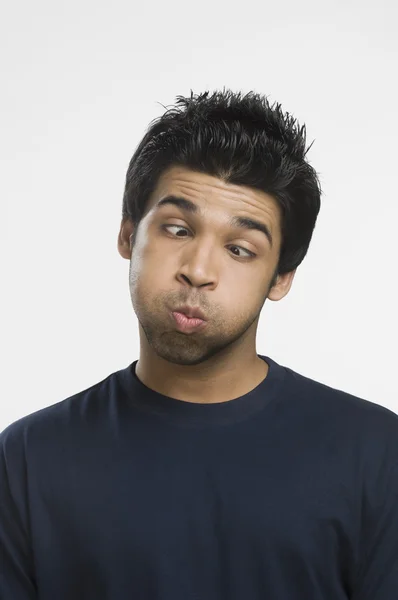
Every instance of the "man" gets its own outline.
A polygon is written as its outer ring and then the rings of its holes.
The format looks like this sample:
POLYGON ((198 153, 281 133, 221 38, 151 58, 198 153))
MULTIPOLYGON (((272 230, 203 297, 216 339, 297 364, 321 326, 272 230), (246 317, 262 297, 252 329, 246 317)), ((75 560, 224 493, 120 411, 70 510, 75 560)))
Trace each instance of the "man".
POLYGON ((132 303, 140 325, 140 358, 84 391, 14 422, 1 433, 1 506, 0 539, 2 558, 1 600, 341 600, 396 600, 398 596, 398 416, 384 407, 316 382, 256 352, 256 329, 265 300, 279 301, 289 292, 297 268, 306 255, 319 211, 321 190, 316 173, 306 160, 306 129, 260 94, 236 94, 228 90, 182 98, 149 128, 133 156, 127 174, 118 249, 123 258, 130 260, 129 280, 132 303))

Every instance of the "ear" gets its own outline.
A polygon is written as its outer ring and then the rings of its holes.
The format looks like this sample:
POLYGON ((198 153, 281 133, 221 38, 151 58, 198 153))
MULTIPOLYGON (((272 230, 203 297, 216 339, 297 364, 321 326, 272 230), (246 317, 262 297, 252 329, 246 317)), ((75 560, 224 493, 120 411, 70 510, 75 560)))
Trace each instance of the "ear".
POLYGON ((135 228, 133 223, 130 219, 126 218, 122 220, 121 225, 118 237, 117 246, 120 255, 124 258, 130 260, 131 258, 132 242, 131 238, 133 234, 135 228))
POLYGON ((272 301, 278 301, 285 297, 289 291, 293 282, 296 270, 289 272, 282 275, 278 275, 276 282, 270 291, 267 298, 272 301))

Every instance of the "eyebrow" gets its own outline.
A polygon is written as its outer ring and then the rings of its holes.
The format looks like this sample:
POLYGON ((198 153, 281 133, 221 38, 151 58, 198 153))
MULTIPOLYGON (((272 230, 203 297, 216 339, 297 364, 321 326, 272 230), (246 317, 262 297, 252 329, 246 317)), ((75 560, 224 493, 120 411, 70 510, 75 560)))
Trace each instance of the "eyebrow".
MULTIPOLYGON (((262 232, 267 238, 271 247, 273 244, 273 240, 271 232, 267 225, 251 218, 239 216, 232 216, 229 221, 229 226, 240 228, 242 229, 255 230, 262 232)), ((171 205, 175 206, 184 211, 191 214, 198 214, 201 212, 199 207, 193 202, 185 198, 169 195, 158 202, 155 206, 156 210, 162 207, 162 206, 171 205)))

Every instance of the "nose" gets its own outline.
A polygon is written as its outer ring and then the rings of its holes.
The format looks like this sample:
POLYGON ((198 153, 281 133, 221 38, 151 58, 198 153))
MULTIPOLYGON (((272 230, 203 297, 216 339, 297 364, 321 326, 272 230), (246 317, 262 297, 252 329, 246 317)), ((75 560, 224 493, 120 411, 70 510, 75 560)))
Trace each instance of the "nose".
POLYGON ((177 275, 177 279, 185 285, 188 283, 194 287, 202 288, 206 286, 211 288, 215 287, 217 279, 216 274, 216 264, 214 258, 214 252, 209 243, 206 247, 202 244, 200 248, 196 244, 196 249, 193 244, 184 256, 184 263, 180 268, 177 275))

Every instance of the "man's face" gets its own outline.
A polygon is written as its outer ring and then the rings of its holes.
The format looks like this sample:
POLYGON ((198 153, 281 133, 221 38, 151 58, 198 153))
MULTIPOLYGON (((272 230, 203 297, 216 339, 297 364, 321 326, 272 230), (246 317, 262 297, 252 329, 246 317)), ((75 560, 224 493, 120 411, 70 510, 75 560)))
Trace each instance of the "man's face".
MULTIPOLYGON (((217 178, 182 167, 174 166, 163 172, 148 202, 145 214, 138 227, 131 252, 129 281, 132 304, 151 351, 170 362, 182 365, 198 364, 223 351, 254 342, 261 309, 267 297, 276 301, 288 293, 293 275, 278 278, 279 284, 273 287, 273 298, 270 292, 270 285, 278 262, 281 240, 279 207, 274 199, 263 192, 246 187, 228 184, 217 178), (185 334, 178 330, 171 312, 183 304, 201 308, 207 321, 204 329, 185 334), (229 219, 235 216, 250 218, 266 225, 272 237, 272 244, 264 232, 231 226, 229 219), (189 212, 171 204, 158 207, 159 202, 169 196, 183 198, 197 205, 197 213, 189 212)), ((128 222, 122 235, 130 237, 134 227, 128 222)))

